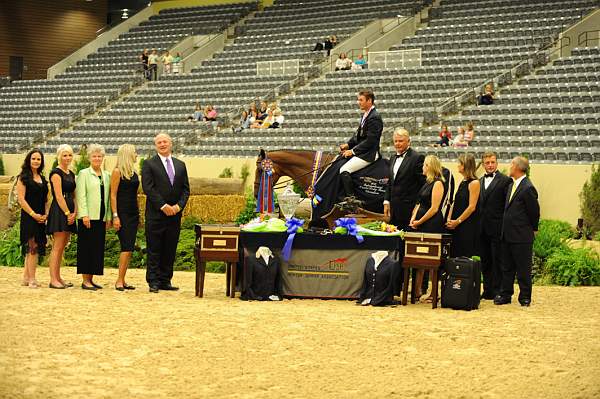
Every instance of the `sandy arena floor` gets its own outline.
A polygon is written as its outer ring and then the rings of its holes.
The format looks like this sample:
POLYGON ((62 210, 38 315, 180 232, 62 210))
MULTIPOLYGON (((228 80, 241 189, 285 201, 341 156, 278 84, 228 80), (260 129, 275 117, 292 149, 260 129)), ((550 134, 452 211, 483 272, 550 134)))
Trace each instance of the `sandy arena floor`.
MULTIPOLYGON (((192 273, 177 272, 172 282, 182 288, 179 292, 148 293, 143 270, 130 270, 128 281, 139 289, 122 293, 111 289, 117 270, 109 269, 96 281, 106 286, 102 291, 31 289, 19 286, 22 269, 0 267, 0 398, 395 398, 600 398, 600 288, 534 287, 533 307, 527 309, 515 304, 498 307, 486 300, 479 311, 465 312, 442 309, 432 310, 425 304, 383 309, 357 306, 348 301, 294 300, 280 303, 249 303, 224 297, 224 275, 208 275, 205 299, 194 298, 192 273)), ((81 283, 73 268, 64 268, 63 277, 76 284, 81 283)), ((40 267, 37 278, 48 287, 48 270, 40 267)))

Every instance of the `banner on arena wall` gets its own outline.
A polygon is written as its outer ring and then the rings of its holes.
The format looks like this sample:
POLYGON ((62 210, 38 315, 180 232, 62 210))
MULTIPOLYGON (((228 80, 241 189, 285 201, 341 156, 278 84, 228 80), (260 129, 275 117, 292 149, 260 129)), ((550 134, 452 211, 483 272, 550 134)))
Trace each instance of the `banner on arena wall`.
POLYGON ((282 261, 282 272, 283 292, 285 296, 304 297, 337 298, 358 298, 359 292, 362 287, 365 264, 373 250, 336 250, 294 249, 288 262, 282 261))

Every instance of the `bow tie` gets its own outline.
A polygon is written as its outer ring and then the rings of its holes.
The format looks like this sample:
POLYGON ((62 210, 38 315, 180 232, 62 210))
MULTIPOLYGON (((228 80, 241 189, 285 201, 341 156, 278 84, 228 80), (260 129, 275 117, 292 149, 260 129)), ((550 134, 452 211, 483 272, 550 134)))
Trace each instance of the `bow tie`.
POLYGON ((405 154, 406 156, 406 151, 400 154, 396 154, 395 157, 396 159, 400 158, 404 158, 405 154))
POLYGON ((486 178, 493 178, 495 176, 495 172, 493 173, 487 173, 483 176, 486 178))

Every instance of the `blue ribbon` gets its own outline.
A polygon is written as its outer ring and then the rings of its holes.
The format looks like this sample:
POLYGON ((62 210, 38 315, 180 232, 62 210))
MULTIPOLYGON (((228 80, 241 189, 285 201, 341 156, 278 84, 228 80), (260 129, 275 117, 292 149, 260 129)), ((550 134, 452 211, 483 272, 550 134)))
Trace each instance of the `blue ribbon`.
POLYGON ((288 261, 291 255, 292 246, 297 230, 304 225, 304 221, 293 217, 286 221, 286 224, 288 236, 285 244, 282 250, 282 256, 285 261, 288 261))
POLYGON ((357 227, 357 222, 355 218, 340 218, 335 221, 336 227, 346 228, 347 234, 356 237, 358 243, 362 243, 365 238, 358 234, 357 227))

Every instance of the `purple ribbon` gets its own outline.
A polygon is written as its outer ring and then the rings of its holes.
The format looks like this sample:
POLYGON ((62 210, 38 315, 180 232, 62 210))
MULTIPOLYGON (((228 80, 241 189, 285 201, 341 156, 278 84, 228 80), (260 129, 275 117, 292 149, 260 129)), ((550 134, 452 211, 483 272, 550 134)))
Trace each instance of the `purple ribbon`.
POLYGON ((304 225, 304 221, 293 217, 286 221, 286 224, 288 236, 285 244, 282 250, 282 256, 285 261, 288 261, 291 255, 292 246, 297 230, 304 225))
POLYGON ((356 237, 358 243, 362 243, 365 238, 358 234, 357 227, 357 222, 355 218, 340 218, 335 221, 335 226, 344 228, 347 230, 347 234, 356 237))

